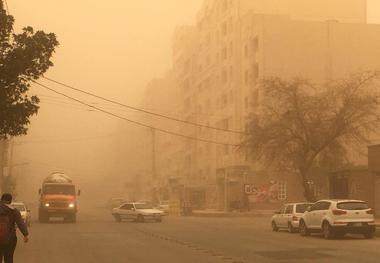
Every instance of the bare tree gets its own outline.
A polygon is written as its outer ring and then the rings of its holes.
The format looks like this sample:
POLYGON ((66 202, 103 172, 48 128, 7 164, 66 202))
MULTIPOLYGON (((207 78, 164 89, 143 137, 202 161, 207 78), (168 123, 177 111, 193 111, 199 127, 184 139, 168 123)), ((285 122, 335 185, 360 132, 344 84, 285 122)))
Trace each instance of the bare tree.
POLYGON ((337 157, 334 162, 346 156, 348 147, 368 144, 370 135, 378 132, 380 124, 380 102, 379 97, 380 91, 375 88, 380 72, 367 72, 351 76, 346 79, 320 87, 313 86, 310 81, 297 78, 288 81, 275 77, 266 79, 262 81, 263 98, 260 113, 250 119, 247 134, 241 145, 251 157, 261 161, 265 164, 297 172, 303 186, 305 198, 309 201, 314 201, 315 197, 309 186, 310 171, 319 159, 323 159, 324 156, 337 157))

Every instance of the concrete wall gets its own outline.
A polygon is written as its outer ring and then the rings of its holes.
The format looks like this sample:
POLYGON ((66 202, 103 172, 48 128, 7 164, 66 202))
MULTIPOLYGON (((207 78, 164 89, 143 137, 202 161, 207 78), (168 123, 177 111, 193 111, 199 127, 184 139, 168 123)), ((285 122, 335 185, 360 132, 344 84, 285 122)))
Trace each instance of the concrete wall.
POLYGON ((302 20, 312 20, 317 21, 336 20, 342 22, 362 23, 366 23, 367 19, 367 5, 366 0, 242 0, 243 10, 252 9, 257 13, 283 15, 283 14, 290 15, 293 19, 302 20))

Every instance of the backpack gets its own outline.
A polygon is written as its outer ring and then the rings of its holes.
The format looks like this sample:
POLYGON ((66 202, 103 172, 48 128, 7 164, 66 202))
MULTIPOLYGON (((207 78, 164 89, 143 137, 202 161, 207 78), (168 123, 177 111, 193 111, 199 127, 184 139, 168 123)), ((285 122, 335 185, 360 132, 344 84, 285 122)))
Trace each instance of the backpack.
POLYGON ((0 208, 0 245, 5 245, 9 244, 11 236, 11 226, 10 222, 9 213, 3 209, 0 208))

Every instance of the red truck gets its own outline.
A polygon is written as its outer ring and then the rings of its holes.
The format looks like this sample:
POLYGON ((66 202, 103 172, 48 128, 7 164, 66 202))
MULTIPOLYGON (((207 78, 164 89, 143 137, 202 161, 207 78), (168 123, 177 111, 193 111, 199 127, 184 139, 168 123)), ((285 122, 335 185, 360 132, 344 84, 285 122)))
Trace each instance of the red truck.
POLYGON ((65 221, 75 223, 78 210, 77 202, 77 198, 80 194, 80 190, 76 191, 75 185, 72 181, 72 179, 63 173, 53 173, 46 178, 45 178, 39 191, 40 198, 39 199, 39 209, 38 218, 41 223, 48 222, 51 217, 62 217, 65 221))

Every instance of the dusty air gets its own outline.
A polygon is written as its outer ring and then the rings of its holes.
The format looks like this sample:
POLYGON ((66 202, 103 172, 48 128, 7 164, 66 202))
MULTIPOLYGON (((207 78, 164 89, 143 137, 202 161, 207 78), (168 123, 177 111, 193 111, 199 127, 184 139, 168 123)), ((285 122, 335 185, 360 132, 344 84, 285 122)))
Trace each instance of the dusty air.
POLYGON ((0 262, 57 263, 152 263, 270 263, 278 262, 375 263, 379 262, 380 230, 380 0, 230 0, 50 1, 0 0, 0 262))

